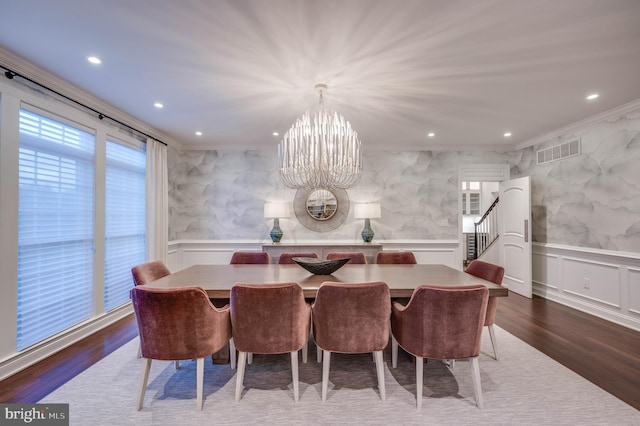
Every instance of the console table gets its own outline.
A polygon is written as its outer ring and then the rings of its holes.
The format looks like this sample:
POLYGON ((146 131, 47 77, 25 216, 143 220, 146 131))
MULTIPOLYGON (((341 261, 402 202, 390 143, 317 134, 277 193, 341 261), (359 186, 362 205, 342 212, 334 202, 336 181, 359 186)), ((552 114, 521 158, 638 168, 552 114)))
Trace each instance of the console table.
POLYGON ((360 252, 364 253, 368 263, 375 263, 377 253, 382 250, 382 244, 345 243, 332 243, 328 242, 326 243, 292 244, 268 244, 262 245, 262 251, 269 253, 272 263, 278 263, 279 256, 283 253, 293 253, 316 252, 320 259, 326 259, 326 255, 331 252, 360 252))

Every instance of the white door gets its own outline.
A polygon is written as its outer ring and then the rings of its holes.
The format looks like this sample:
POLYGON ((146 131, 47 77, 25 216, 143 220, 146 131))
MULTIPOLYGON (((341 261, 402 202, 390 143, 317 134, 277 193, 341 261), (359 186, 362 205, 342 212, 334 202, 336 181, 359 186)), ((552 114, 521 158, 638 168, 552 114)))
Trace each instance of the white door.
POLYGON ((532 298, 532 269, 531 234, 530 177, 525 177, 506 181, 500 182, 499 206, 500 258, 505 270, 503 282, 510 290, 529 298, 532 298))

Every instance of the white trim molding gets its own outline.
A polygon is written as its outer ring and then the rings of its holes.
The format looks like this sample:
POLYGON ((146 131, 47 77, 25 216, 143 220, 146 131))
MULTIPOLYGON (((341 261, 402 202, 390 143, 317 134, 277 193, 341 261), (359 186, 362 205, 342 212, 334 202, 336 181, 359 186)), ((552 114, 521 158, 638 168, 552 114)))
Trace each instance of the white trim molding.
POLYGON ((595 124, 604 121, 617 118, 640 109, 640 98, 625 104, 621 105, 579 121, 575 122, 525 141, 514 146, 514 150, 519 150, 538 145, 563 136, 574 133, 587 126, 595 124))
POLYGON ((618 252, 549 244, 533 243, 533 293, 539 296, 636 330, 640 331, 640 254, 636 253, 618 252))

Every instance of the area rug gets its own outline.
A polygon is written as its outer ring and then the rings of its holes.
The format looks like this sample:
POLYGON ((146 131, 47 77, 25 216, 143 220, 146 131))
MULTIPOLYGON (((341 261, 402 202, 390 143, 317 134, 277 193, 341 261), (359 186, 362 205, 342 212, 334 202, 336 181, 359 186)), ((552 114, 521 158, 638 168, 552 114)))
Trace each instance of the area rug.
MULTIPOLYGON (((230 425, 312 424, 316 425, 349 424, 518 425, 640 425, 640 412, 503 330, 495 326, 500 352, 500 361, 493 360, 489 333, 483 333, 483 351, 479 359, 485 409, 476 408, 468 361, 457 361, 452 369, 439 361, 429 361, 425 366, 422 410, 415 409, 415 365, 413 359, 401 351, 397 368, 392 368, 389 347, 385 353, 385 378, 387 399, 384 403, 379 396, 374 363, 371 354, 332 356, 329 390, 326 402, 321 401, 322 364, 315 361, 315 347, 311 347, 308 364, 300 363, 300 400, 297 404, 293 398, 289 355, 255 355, 253 363, 247 367, 242 399, 235 403, 235 371, 228 365, 213 364, 210 359, 205 362, 204 411, 196 409, 195 361, 182 361, 177 371, 173 362, 153 361, 143 411, 135 411, 142 361, 137 358, 138 339, 133 340, 44 398, 41 403, 70 403, 70 425, 154 425, 181 426, 211 424, 230 425)), ((608 368, 605 364, 592 368, 608 368)))

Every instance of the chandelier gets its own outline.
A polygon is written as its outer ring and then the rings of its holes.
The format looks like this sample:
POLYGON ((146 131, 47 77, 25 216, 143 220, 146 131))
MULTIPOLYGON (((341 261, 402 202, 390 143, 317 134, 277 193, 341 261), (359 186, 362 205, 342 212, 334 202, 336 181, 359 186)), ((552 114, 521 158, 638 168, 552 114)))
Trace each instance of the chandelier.
POLYGON ((324 107, 323 94, 328 86, 324 84, 318 84, 314 87, 319 93, 319 110, 313 117, 312 121, 308 110, 296 122, 284 136, 278 147, 279 169, 282 180, 287 187, 297 189, 345 189, 353 187, 359 182, 362 170, 362 162, 361 143, 357 136, 357 132, 352 129, 350 123, 334 111, 327 112, 324 107))

